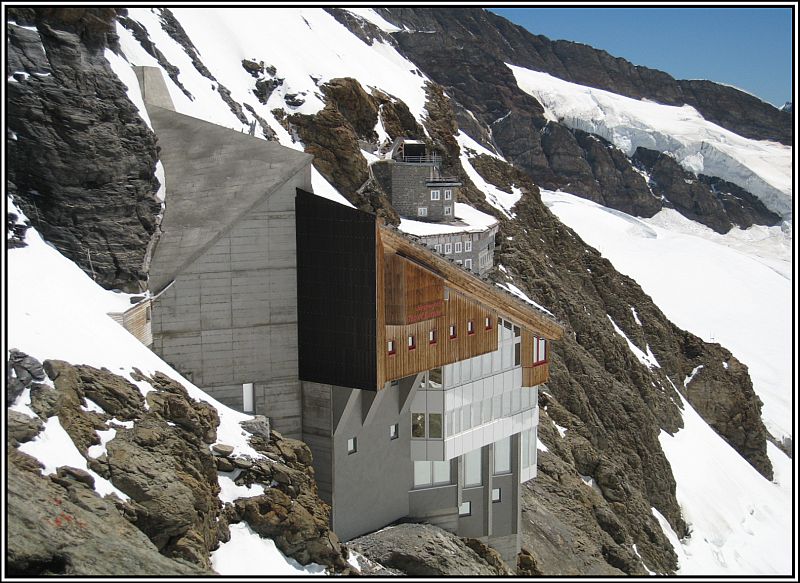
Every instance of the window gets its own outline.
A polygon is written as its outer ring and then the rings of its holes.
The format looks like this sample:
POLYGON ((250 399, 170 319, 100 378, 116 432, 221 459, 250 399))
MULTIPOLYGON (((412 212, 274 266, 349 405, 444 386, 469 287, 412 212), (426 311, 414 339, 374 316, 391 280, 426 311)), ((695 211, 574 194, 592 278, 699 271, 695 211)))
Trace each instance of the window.
POLYGON ((457 336, 457 332, 456 327, 455 325, 451 325, 449 328, 449 335, 451 339, 456 338, 457 336))
POLYGON ((442 438, 442 413, 430 413, 428 416, 428 432, 429 430, 428 438, 442 438))
POLYGON ((414 461, 414 487, 422 487, 445 484, 451 483, 450 474, 450 461, 414 461))
POLYGON ((387 343, 387 351, 389 355, 393 355, 396 354, 396 345, 395 340, 389 340, 387 343))
POLYGON ((463 501, 459 507, 459 516, 470 516, 471 514, 471 502, 469 501, 463 501))
POLYGON ((521 363, 521 347, 520 343, 516 343, 514 346, 514 366, 519 366, 521 363))
POLYGON ((493 503, 497 503, 501 501, 501 489, 499 488, 493 488, 491 494, 491 500, 493 503))
POLYGON ((425 438, 425 413, 412 413, 411 417, 412 429, 412 438, 425 438))
POLYGON ((505 474, 511 472, 511 439, 509 436, 494 443, 493 447, 494 453, 494 474, 505 474))
POLYGON ((472 250, 472 241, 465 241, 464 244, 464 251, 467 252, 471 252, 472 250))
POLYGON ((462 265, 463 263, 464 262, 460 259, 459 259, 454 262, 458 265, 462 265))
POLYGON ((432 201, 436 201, 440 200, 440 190, 431 190, 431 199, 432 201))
POLYGON ((396 423, 389 426, 389 434, 390 440, 398 439, 399 435, 399 424, 396 423))
POLYGON ((347 446, 348 454, 352 454, 356 452, 357 450, 357 439, 356 437, 352 437, 347 440, 347 446))
POLYGON ((446 243, 445 246, 445 254, 448 255, 452 253, 452 244, 450 243, 446 243))
POLYGON ((452 198, 452 190, 446 189, 444 191, 444 199, 447 200, 451 200, 452 198))
POLYGON ((546 341, 544 338, 540 338, 534 337, 533 346, 534 351, 533 355, 533 359, 534 363, 540 363, 546 361, 546 341))
POLYGON ((428 389, 441 389, 443 385, 442 372, 442 367, 438 367, 430 370, 428 374, 428 384, 427 382, 428 389))
POLYGON ((471 335, 475 333, 475 330, 474 321, 470 320, 467 323, 467 333, 471 335))
POLYGON ((471 270, 472 268, 472 259, 470 258, 464 260, 464 267, 471 270))
POLYGON ((492 329, 492 321, 491 317, 486 317, 485 320, 485 329, 488 330, 492 329))
POLYGON ((407 341, 409 350, 412 350, 416 348, 416 345, 415 336, 411 335, 409 335, 407 341))
POLYGON ((441 253, 442 251, 442 245, 440 244, 436 244, 434 247, 434 248, 437 253, 441 253))
POLYGON ((463 456, 464 468, 464 486, 466 487, 482 485, 482 451, 480 447, 474 450, 469 452, 463 456))
POLYGON ((450 206, 445 206, 444 209, 444 215, 452 215, 452 207, 450 206))
POLYGON ((418 216, 423 217, 427 216, 428 212, 426 211, 428 211, 427 207, 418 207, 418 216))
POLYGON ((455 253, 461 253, 462 251, 462 243, 460 242, 456 242, 455 245, 455 253))
POLYGON ((437 333, 435 329, 429 331, 429 344, 436 344, 437 342, 437 333))
POLYGON ((252 413, 255 411, 254 406, 254 383, 245 383, 242 385, 243 405, 243 411, 246 413, 252 413))

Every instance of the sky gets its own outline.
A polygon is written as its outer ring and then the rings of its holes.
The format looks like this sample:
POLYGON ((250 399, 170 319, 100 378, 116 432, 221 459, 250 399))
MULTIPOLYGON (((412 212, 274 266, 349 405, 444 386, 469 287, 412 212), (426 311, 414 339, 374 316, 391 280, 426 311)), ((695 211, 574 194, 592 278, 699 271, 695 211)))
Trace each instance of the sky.
POLYGON ((691 7, 625 8, 595 7, 561 7, 557 8, 489 8, 494 12, 536 33, 554 39, 562 39, 585 43, 637 64, 664 71, 678 79, 706 79, 735 86, 777 106, 792 100, 792 8, 691 7))

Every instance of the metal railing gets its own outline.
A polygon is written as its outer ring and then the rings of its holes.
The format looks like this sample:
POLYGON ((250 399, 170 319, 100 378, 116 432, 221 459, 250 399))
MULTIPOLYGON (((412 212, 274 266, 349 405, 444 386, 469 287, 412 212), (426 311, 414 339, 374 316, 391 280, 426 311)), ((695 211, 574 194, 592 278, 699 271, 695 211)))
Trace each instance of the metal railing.
POLYGON ((442 157, 434 154, 418 156, 401 156, 400 161, 408 163, 441 163, 442 157))

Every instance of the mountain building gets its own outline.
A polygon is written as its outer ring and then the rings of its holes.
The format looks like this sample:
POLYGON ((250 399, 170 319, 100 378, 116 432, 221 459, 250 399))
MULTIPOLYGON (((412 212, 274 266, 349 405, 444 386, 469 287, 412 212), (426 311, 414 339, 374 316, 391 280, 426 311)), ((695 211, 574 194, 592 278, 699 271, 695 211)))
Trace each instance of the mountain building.
MULTIPOLYGON (((236 409, 268 416, 274 429, 309 444, 321 497, 332 504, 332 528, 344 540, 384 527, 399 518, 428 521, 463 536, 483 539, 513 562, 519 549, 520 483, 536 475, 538 388, 548 380, 550 341, 560 338, 563 328, 546 314, 392 227, 381 224, 375 216, 312 194, 310 155, 174 112, 158 69, 136 69, 153 128, 158 137, 166 178, 166 202, 161 236, 152 253, 148 319, 153 350, 213 397, 236 409)), ((417 142, 395 143, 393 164, 420 165, 431 176, 433 159, 417 142)), ((451 180, 440 183, 440 191, 460 185, 451 180)))

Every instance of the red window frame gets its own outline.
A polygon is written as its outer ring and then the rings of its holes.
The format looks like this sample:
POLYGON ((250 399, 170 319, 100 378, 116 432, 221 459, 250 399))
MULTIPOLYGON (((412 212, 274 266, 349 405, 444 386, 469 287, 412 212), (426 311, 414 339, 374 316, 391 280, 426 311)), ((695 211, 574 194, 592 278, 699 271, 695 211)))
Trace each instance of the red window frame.
POLYGON ((433 345, 437 343, 437 332, 435 329, 431 329, 429 333, 429 344, 433 345))
POLYGON ((492 318, 490 317, 486 317, 485 320, 485 330, 491 330, 493 327, 492 322, 492 318))
POLYGON ((407 340, 408 344, 408 348, 409 350, 413 350, 417 347, 416 343, 416 339, 414 335, 409 335, 407 340))
POLYGON ((453 339, 457 338, 457 327, 454 325, 450 325, 449 330, 449 336, 452 340, 453 339))
POLYGON ((475 325, 473 320, 468 320, 467 325, 467 331, 468 335, 474 335, 475 333, 475 325))
POLYGON ((388 355, 395 355, 396 353, 396 341, 393 339, 389 339, 387 342, 387 351, 388 355))

